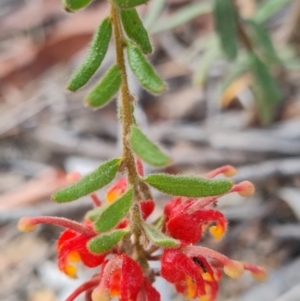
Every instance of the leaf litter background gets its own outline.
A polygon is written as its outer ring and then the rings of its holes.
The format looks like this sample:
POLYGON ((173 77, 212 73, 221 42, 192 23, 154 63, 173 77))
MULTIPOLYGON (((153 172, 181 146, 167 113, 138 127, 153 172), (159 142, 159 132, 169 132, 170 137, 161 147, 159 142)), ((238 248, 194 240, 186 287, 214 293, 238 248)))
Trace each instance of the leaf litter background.
MULTIPOLYGON (((258 119, 247 76, 237 76, 223 95, 219 88, 228 70, 228 62, 221 58, 208 61, 206 47, 212 52, 217 50, 209 45, 208 35, 214 30, 210 10, 195 9, 201 1, 174 0, 162 1, 153 0, 151 4, 139 8, 151 30, 156 53, 150 58, 169 85, 169 91, 156 98, 141 90, 134 78, 130 77, 131 88, 140 100, 137 110, 138 120, 152 140, 160 142, 173 158, 173 164, 164 171, 175 173, 203 174, 212 168, 229 163, 238 167, 237 182, 246 179, 254 182, 257 190, 254 196, 246 199, 233 196, 220 200, 219 205, 230 221, 229 233, 220 243, 206 236, 201 244, 211 247, 236 259, 248 261, 265 266, 269 272, 269 279, 261 284, 254 281, 247 274, 237 281, 224 277, 219 300, 225 301, 275 301, 300 301, 300 96, 299 92, 300 66, 298 61, 300 10, 299 1, 286 1, 266 23, 277 48, 292 43, 296 50, 283 77, 278 78, 284 96, 282 103, 276 108, 274 124, 262 128, 258 119)), ((17 219, 25 215, 57 215, 80 219, 91 204, 87 197, 66 206, 49 201, 49 195, 64 184, 65 173, 74 170, 86 173, 108 158, 121 153, 117 139, 118 128, 114 102, 100 111, 91 111, 83 106, 82 101, 89 87, 75 94, 67 93, 64 87, 73 70, 81 63, 94 30, 108 11, 107 1, 97 1, 87 9, 71 15, 62 12, 59 0, 0 0, 0 197, 0 299, 4 301, 61 301, 81 280, 70 280, 57 271, 54 246, 60 230, 46 226, 33 233, 20 235, 16 228, 17 219)), ((259 8, 258 0, 240 0, 238 4, 245 15, 255 14, 259 8)), ((156 284, 163 288, 162 301, 183 300, 160 280, 156 284)), ((111 47, 100 70, 92 81, 93 84, 114 60, 114 53, 111 47)), ((163 206, 165 197, 157 193, 157 216, 163 206)), ((84 279, 86 271, 82 270, 80 276, 84 279)))

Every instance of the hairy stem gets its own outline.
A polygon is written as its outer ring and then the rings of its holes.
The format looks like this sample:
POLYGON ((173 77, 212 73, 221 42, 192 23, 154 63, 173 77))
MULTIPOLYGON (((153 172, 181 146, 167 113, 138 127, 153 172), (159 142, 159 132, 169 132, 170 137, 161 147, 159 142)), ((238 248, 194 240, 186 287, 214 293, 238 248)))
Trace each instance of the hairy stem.
MULTIPOLYGON (((113 24, 116 49, 116 60, 121 70, 122 78, 121 89, 119 101, 119 105, 122 110, 122 121, 123 131, 122 135, 123 153, 123 163, 128 173, 128 182, 133 186, 135 193, 135 199, 137 202, 140 198, 139 189, 141 181, 140 181, 133 153, 130 146, 129 138, 131 126, 133 124, 132 105, 133 97, 129 90, 124 53, 125 40, 123 35, 119 13, 118 9, 111 0, 110 2, 111 6, 111 19, 113 24)), ((135 238, 134 246, 137 259, 141 264, 142 266, 147 267, 143 249, 140 243, 141 230, 140 227, 142 220, 139 206, 136 201, 130 210, 131 230, 135 238)), ((142 190, 144 195, 151 199, 151 194, 148 187, 143 187, 142 190)), ((126 242, 124 242, 124 247, 126 248, 126 242)))
POLYGON ((120 97, 120 103, 122 110, 122 114, 123 132, 122 136, 123 148, 123 159, 128 172, 128 179, 130 184, 134 185, 138 179, 138 175, 136 169, 134 158, 133 154, 130 147, 128 139, 129 139, 130 129, 133 122, 132 114, 131 109, 131 104, 132 96, 129 90, 126 69, 124 54, 123 47, 124 49, 124 40, 123 33, 121 27, 119 15, 118 10, 115 6, 111 0, 111 17, 113 25, 114 31, 114 35, 116 47, 116 59, 119 66, 121 70, 122 78, 121 90, 120 97))

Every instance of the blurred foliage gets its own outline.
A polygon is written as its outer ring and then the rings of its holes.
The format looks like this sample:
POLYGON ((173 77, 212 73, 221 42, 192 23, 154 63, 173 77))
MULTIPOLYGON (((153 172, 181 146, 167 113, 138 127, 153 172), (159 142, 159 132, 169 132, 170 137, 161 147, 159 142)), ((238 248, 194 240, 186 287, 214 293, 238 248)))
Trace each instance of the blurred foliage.
POLYGON ((274 46, 271 31, 270 20, 280 13, 287 5, 290 5, 297 0, 273 0, 253 1, 255 8, 250 16, 243 13, 236 0, 207 0, 197 1, 183 5, 180 9, 165 18, 159 18, 167 1, 163 0, 154 0, 146 17, 146 24, 152 33, 157 33, 175 28, 192 20, 202 15, 212 14, 214 20, 215 30, 197 38, 184 54, 184 62, 196 66, 194 74, 194 85, 204 86, 209 76, 211 68, 218 62, 226 61, 226 71, 220 84, 216 89, 220 90, 220 102, 223 107, 227 106, 246 88, 250 88, 256 102, 257 114, 263 124, 269 124, 274 120, 278 106, 283 101, 284 96, 278 84, 287 69, 299 69, 300 63, 291 47, 283 43, 274 46))

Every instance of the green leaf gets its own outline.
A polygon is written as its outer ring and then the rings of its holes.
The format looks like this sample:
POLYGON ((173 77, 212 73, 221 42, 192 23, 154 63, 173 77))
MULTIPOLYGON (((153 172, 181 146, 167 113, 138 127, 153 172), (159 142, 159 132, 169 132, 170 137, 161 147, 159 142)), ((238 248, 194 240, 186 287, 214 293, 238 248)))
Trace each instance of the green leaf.
POLYGON ((130 142, 132 149, 137 156, 147 163, 154 166, 164 166, 170 163, 170 158, 163 153, 160 149, 158 149, 160 148, 147 138, 137 126, 133 126, 131 127, 130 138, 130 142))
POLYGON ((193 19, 205 14, 210 13, 212 9, 211 4, 210 2, 201 2, 197 1, 197 2, 192 4, 186 5, 179 10, 175 13, 168 17, 157 22, 158 23, 152 27, 154 28, 151 28, 151 33, 157 33, 163 31, 169 30, 186 23, 193 19))
POLYGON ((85 7, 90 4, 93 0, 63 0, 63 5, 64 9, 68 12, 73 12, 80 9, 85 7))
POLYGON ((150 54, 152 51, 152 47, 146 29, 145 29, 141 20, 135 8, 131 9, 125 10, 120 11, 121 18, 124 29, 128 37, 135 42, 142 52, 146 54, 150 54))
POLYGON ((252 72, 254 76, 255 81, 259 96, 258 98, 259 102, 259 112, 263 120, 266 124, 272 121, 273 115, 273 111, 274 105, 280 101, 282 97, 281 93, 275 81, 270 73, 266 64, 258 58, 255 54, 251 53, 250 58, 251 63, 250 66, 252 72))
POLYGON ((115 230, 109 233, 103 234, 96 237, 90 240, 87 245, 89 250, 93 253, 99 254, 104 253, 112 249, 125 235, 129 233, 129 231, 125 229, 121 229, 123 230, 115 230))
POLYGON ((94 36, 87 56, 85 60, 82 65, 78 68, 72 76, 67 86, 68 89, 73 92, 85 85, 100 66, 104 58, 108 48, 112 33, 112 28, 111 19, 107 18, 103 20, 103 21, 96 32, 94 36))
POLYGON ((73 201, 81 197, 89 194, 95 191, 100 189, 111 182, 114 179, 117 172, 120 161, 121 160, 116 158, 105 162, 96 169, 96 170, 85 176, 77 182, 71 185, 61 189, 57 191, 52 195, 52 199, 60 203, 68 202, 73 201))
POLYGON ((177 196, 196 197, 202 197, 215 196, 223 194, 229 191, 233 184, 231 180, 225 179, 209 179, 192 176, 173 175, 161 173, 155 173, 147 176, 144 181, 158 190, 168 194, 177 196))
POLYGON ((162 79, 158 76, 151 64, 146 60, 139 48, 129 41, 127 41, 127 50, 129 66, 143 87, 150 92, 155 93, 153 94, 158 94, 162 92, 166 89, 166 86, 162 79))
POLYGON ((104 106, 109 103, 109 102, 114 96, 118 91, 121 85, 122 78, 121 77, 121 71, 118 65, 113 65, 115 66, 111 67, 101 79, 97 85, 90 91, 85 100, 85 103, 89 106, 93 108, 99 108, 104 106))
POLYGON ((213 13, 214 17, 215 27, 220 39, 221 45, 224 52, 229 59, 233 60, 237 57, 238 51, 237 34, 236 17, 236 13, 233 4, 231 0, 214 0, 215 2, 213 13))
POLYGON ((286 5, 293 1, 294 0, 264 0, 266 1, 262 2, 256 11, 256 13, 254 16, 254 20, 259 23, 263 23, 266 21, 275 14, 282 8, 286 5))
POLYGON ((113 0, 114 3, 118 6, 123 9, 128 9, 144 4, 148 2, 150 0, 113 0))
POLYGON ((168 236, 164 234, 160 231, 154 227, 145 223, 142 224, 142 225, 146 235, 152 243, 159 246, 168 248, 172 247, 176 247, 180 245, 180 241, 179 241, 168 236))
POLYGON ((266 29, 263 26, 256 22, 251 20, 246 21, 251 27, 251 35, 256 47, 260 48, 263 56, 270 64, 276 64, 280 63, 280 60, 277 54, 273 44, 270 36, 266 29))
POLYGON ((116 226, 125 216, 128 212, 130 208, 133 201, 133 189, 129 189, 125 194, 105 208, 101 213, 99 217, 95 223, 95 229, 99 232, 104 232, 109 230, 116 226))

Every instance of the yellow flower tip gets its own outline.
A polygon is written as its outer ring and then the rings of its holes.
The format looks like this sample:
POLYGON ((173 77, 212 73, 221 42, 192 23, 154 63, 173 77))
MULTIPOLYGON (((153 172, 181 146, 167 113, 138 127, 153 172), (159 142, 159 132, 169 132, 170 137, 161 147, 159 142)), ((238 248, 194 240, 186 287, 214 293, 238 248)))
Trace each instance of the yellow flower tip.
POLYGON ((113 202, 118 198, 120 194, 119 190, 111 190, 107 192, 106 197, 106 201, 109 203, 113 202))
POLYGON ((76 182, 81 179, 81 174, 77 172, 70 172, 72 173, 68 173, 66 177, 66 179, 68 183, 72 183, 76 182))
POLYGON ((101 290, 98 288, 96 288, 92 293, 92 301, 109 301, 110 299, 110 295, 108 291, 106 290, 101 290))
POLYGON ((255 280, 261 281, 265 281, 267 278, 267 273, 265 269, 263 268, 259 268, 259 270, 255 271, 253 271, 251 272, 252 276, 255 280))
POLYGON ((237 261, 229 261, 231 262, 224 266, 223 270, 226 275, 234 279, 236 279, 240 277, 243 273, 244 271, 244 267, 242 263, 237 261))
POLYGON ((213 279, 212 275, 207 272, 206 273, 202 273, 201 277, 202 275, 202 277, 205 281, 209 281, 209 282, 213 280, 213 279))
POLYGON ((76 251, 72 251, 68 254, 67 258, 72 262, 75 263, 80 261, 81 259, 80 254, 76 251))
POLYGON ((253 184, 249 181, 244 181, 236 185, 236 190, 234 191, 238 192, 238 194, 244 197, 250 196, 254 194, 255 190, 255 188, 253 184))
POLYGON ((212 301, 212 299, 210 295, 205 295, 200 297, 200 301, 212 301))
POLYGON ((76 279, 77 277, 77 268, 76 266, 67 264, 64 268, 64 273, 71 278, 76 279))
POLYGON ((37 226, 34 222, 32 218, 28 217, 24 217, 20 219, 18 223, 18 227, 19 231, 24 232, 31 232, 35 230, 37 226))
POLYGON ((219 225, 214 225, 212 226, 211 226, 209 230, 211 234, 216 240, 220 240, 224 235, 225 233, 225 228, 223 226, 219 225))
POLYGON ((196 286, 194 282, 193 282, 191 277, 190 276, 186 276, 186 286, 187 288, 185 293, 185 297, 188 299, 194 299, 196 294, 196 286))
POLYGON ((226 165, 224 168, 223 174, 225 175, 223 176, 230 177, 234 176, 237 172, 236 168, 230 165, 226 165))

